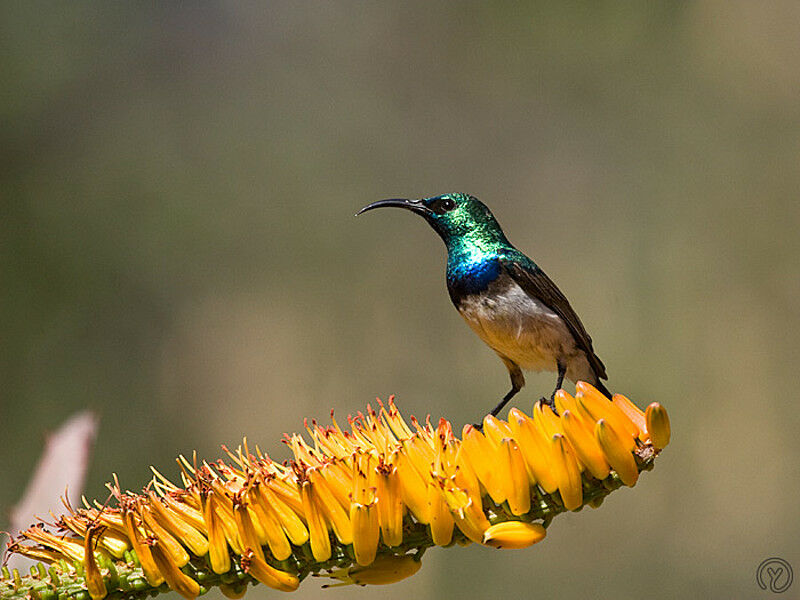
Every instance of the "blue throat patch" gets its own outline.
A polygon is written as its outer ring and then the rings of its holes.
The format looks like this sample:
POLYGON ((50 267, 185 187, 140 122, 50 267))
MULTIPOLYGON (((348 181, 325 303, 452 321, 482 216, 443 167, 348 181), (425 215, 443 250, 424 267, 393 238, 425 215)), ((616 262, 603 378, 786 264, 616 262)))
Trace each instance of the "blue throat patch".
POLYGON ((462 260, 449 260, 447 270, 447 285, 452 301, 457 304, 462 298, 486 291, 491 283, 495 281, 501 274, 501 264, 499 258, 495 256, 474 262, 462 260))

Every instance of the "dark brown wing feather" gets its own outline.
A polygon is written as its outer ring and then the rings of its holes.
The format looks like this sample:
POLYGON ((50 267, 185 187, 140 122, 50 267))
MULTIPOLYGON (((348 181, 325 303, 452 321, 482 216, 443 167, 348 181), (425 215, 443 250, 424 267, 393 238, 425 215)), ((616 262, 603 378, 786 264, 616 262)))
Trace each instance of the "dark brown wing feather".
POLYGON ((607 379, 606 371, 602 362, 594 352, 591 338, 565 296, 545 273, 537 267, 528 269, 516 262, 508 260, 502 260, 503 267, 512 278, 528 295, 544 304, 561 317, 574 337, 579 348, 585 352, 596 376, 603 379, 607 379))

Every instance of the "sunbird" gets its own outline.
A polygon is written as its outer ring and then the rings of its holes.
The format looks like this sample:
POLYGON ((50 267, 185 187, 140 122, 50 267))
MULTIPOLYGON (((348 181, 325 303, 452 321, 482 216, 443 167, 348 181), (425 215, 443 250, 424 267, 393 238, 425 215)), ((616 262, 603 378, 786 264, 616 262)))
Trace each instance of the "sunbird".
POLYGON ((491 412, 495 417, 525 384, 523 370, 557 372, 557 384, 550 397, 541 399, 555 411, 554 398, 565 377, 572 381, 585 380, 611 399, 611 394, 601 380, 607 379, 605 366, 593 350, 592 340, 565 296, 537 264, 510 243, 490 210, 475 197, 462 193, 450 193, 420 200, 406 199, 387 199, 374 202, 362 208, 357 215, 373 209, 388 207, 402 208, 422 216, 444 241, 447 249, 446 283, 450 298, 458 311, 473 331, 497 354, 508 370, 512 387, 491 412))

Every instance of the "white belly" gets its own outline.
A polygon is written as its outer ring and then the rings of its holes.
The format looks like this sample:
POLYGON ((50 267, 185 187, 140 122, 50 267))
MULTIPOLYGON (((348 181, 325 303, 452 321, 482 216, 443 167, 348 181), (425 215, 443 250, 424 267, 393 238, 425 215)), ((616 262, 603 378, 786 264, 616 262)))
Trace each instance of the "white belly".
POLYGON ((502 289, 486 294, 470 296, 460 302, 458 310, 475 333, 498 354, 511 360, 525 370, 538 371, 556 371, 558 360, 567 366, 567 377, 573 381, 578 378, 594 381, 594 375, 582 350, 578 348, 571 333, 560 317, 546 306, 526 294, 515 282, 511 282, 502 289))

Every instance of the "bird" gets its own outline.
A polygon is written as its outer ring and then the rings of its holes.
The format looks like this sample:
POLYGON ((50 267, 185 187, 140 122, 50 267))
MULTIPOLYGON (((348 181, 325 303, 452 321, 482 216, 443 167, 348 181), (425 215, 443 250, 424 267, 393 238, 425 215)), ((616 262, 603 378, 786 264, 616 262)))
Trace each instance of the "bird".
POLYGON ((376 201, 360 209, 356 216, 375 209, 391 207, 405 209, 423 217, 444 242, 447 250, 446 284, 451 301, 474 333, 497 354, 508 370, 512 386, 490 413, 495 417, 525 385, 524 371, 557 371, 557 383, 550 397, 540 399, 555 412, 555 394, 562 386, 565 377, 573 382, 586 381, 610 399, 611 394, 602 381, 607 379, 606 367, 594 351, 591 338, 564 294, 535 262, 511 244, 490 209, 475 197, 464 193, 449 193, 422 199, 388 199, 376 201))

